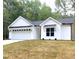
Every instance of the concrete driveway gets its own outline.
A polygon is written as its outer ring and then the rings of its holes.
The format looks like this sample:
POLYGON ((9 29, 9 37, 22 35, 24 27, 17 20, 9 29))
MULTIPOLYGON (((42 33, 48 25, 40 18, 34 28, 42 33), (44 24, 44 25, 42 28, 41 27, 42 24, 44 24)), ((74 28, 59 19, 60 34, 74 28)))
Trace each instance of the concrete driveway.
POLYGON ((3 45, 4 45, 16 42, 20 41, 24 41, 22 40, 3 40, 3 45))

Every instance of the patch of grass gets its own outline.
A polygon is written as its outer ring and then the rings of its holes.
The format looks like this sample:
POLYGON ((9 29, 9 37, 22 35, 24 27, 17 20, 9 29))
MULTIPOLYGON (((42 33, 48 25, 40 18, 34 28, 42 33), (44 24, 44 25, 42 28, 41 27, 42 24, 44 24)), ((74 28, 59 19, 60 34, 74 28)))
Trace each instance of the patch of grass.
POLYGON ((3 47, 3 51, 4 51, 3 55, 4 57, 2 58, 7 59, 75 59, 75 41, 60 41, 46 40, 24 40, 26 41, 16 42, 11 44, 5 45, 3 47))

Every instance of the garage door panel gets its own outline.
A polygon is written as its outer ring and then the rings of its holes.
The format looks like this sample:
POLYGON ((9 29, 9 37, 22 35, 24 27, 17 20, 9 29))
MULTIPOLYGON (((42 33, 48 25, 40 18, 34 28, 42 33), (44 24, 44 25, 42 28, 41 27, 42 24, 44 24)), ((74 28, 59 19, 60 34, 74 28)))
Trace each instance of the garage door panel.
POLYGON ((25 31, 21 31, 23 32, 13 32, 12 34, 12 38, 15 39, 26 39, 27 37, 27 39, 31 38, 31 32, 27 31, 29 32, 25 31))

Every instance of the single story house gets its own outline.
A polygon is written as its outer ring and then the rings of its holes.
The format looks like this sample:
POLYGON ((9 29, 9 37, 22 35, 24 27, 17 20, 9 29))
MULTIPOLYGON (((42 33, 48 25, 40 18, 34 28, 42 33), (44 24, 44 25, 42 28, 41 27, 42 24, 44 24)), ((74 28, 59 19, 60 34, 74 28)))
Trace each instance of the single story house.
POLYGON ((21 16, 19 16, 15 21, 8 26, 9 34, 9 39, 14 40, 23 40, 24 38, 24 40, 39 39, 47 39, 56 40, 54 39, 61 40, 71 40, 72 39, 74 35, 73 32, 73 27, 75 26, 71 26, 74 24, 74 18, 66 18, 58 20, 54 19, 55 18, 50 17, 43 21, 30 21, 26 19, 21 16))

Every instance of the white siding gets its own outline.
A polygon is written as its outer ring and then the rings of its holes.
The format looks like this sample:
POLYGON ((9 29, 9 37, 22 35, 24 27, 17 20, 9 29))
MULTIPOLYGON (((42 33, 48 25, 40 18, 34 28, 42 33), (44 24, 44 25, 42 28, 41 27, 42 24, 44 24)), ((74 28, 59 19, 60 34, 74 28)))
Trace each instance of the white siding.
POLYGON ((33 39, 40 39, 40 34, 39 36, 40 32, 40 27, 33 27, 32 35, 33 39))
POLYGON ((15 20, 15 21, 8 26, 8 27, 17 26, 27 26, 32 25, 28 20, 20 16, 15 20))
POLYGON ((29 22, 25 22, 23 19, 19 19, 16 23, 11 26, 29 26, 30 25, 29 22))
POLYGON ((58 38, 56 39, 61 39, 61 25, 51 20, 49 20, 49 21, 45 23, 45 24, 41 26, 41 40, 42 38, 47 39, 53 39, 58 38), (54 27, 56 31, 54 32, 54 36, 46 36, 46 28, 53 28, 54 27), (44 25, 54 25, 55 24, 57 26, 52 26, 44 27, 44 25))
POLYGON ((62 40, 71 40, 71 26, 69 25, 62 25, 62 31, 61 29, 62 33, 62 40))
POLYGON ((34 28, 36 29, 36 37, 37 39, 41 39, 41 28, 39 27, 34 28))

